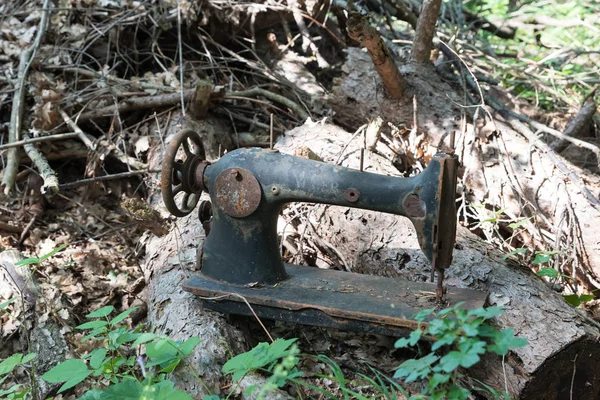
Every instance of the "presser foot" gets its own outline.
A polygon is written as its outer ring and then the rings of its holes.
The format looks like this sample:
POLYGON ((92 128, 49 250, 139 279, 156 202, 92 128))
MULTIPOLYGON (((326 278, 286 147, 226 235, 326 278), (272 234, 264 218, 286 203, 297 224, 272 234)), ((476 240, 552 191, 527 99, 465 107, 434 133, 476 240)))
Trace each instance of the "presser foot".
MULTIPOLYGON (((414 282, 403 279, 382 277, 292 265, 285 265, 289 278, 275 285, 261 286, 254 284, 243 286, 215 280, 201 275, 195 275, 183 285, 184 290, 200 296, 205 307, 224 313, 253 316, 253 310, 258 317, 303 324, 394 336, 406 335, 406 330, 413 330, 419 327, 419 323, 412 318, 420 311, 438 306, 436 302, 436 285, 430 283, 414 282), (251 310, 245 301, 249 302, 251 310)), ((482 307, 487 297, 486 292, 446 287, 445 306, 464 302, 463 308, 472 309, 482 307)))

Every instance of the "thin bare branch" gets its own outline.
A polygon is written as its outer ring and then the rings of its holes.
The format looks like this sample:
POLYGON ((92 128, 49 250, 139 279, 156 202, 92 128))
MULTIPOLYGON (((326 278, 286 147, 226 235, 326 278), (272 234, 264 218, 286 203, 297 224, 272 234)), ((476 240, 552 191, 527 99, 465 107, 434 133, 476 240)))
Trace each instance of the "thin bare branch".
MULTIPOLYGON (((50 8, 52 4, 50 0, 44 0, 40 21, 35 40, 31 46, 21 53, 18 71, 18 74, 11 112, 11 120, 9 128, 9 143, 11 143, 19 141, 22 128, 22 123, 25 94, 25 84, 29 70, 45 32, 50 13, 50 8)), ((12 148, 8 151, 7 164, 4 173, 2 183, 5 187, 5 194, 9 195, 13 188, 18 169, 19 161, 18 153, 16 148, 12 148)))

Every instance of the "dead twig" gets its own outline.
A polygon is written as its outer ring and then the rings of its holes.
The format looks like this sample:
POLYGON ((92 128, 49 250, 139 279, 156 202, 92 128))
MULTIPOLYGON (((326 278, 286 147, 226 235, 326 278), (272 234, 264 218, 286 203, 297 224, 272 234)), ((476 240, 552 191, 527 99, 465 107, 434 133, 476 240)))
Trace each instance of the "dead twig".
MULTIPOLYGON (((100 140, 99 143, 114 153, 114 157, 133 168, 139 170, 143 170, 147 169, 147 164, 141 162, 135 158, 127 155, 113 144, 106 140, 100 140)), ((93 140, 96 140, 89 135, 85 134, 73 120, 61 109, 59 111, 65 123, 78 134, 78 136, 82 141, 90 150, 94 151, 97 147, 93 140)))
POLYGON ((140 170, 138 171, 133 171, 121 173, 99 176, 93 178, 85 179, 80 180, 59 185, 60 188, 65 188, 77 186, 91 183, 103 181, 121 179, 141 175, 148 173, 157 173, 161 170, 152 170, 146 171, 140 170))
MULTIPOLYGON (((44 35, 49 17, 51 4, 51 0, 44 0, 42 8, 40 22, 35 40, 32 45, 21 53, 16 84, 11 113, 11 119, 9 129, 9 143, 20 141, 20 135, 22 127, 22 122, 25 94, 25 84, 29 70, 44 35)), ((5 194, 10 194, 15 183, 19 162, 19 156, 16 148, 12 148, 8 151, 7 164, 4 173, 2 183, 5 187, 5 194)))
POLYGON ((309 115, 305 110, 296 103, 289 99, 283 96, 269 91, 261 88, 256 87, 251 89, 240 91, 229 92, 224 95, 223 99, 227 99, 229 97, 252 97, 261 96, 273 101, 281 104, 289 108, 303 120, 308 119, 309 115))
POLYGON ((26 140, 21 140, 16 142, 10 143, 4 145, 0 145, 0 150, 4 150, 10 148, 23 146, 29 144, 48 141, 55 141, 73 138, 80 135, 76 132, 68 132, 70 133, 65 133, 46 136, 39 137, 35 138, 31 138, 26 140))
POLYGON ((0 223, 0 231, 4 231, 7 232, 20 234, 23 230, 23 227, 19 226, 11 225, 7 223, 1 222, 0 223))
MULTIPOLYGON (((113 117, 115 112, 122 113, 130 111, 156 108, 160 108, 172 106, 181 101, 181 93, 169 93, 152 96, 138 97, 126 99, 115 105, 106 106, 98 109, 81 114, 77 119, 77 122, 85 122, 94 119, 106 117, 113 117)), ((194 95, 196 90, 196 88, 183 90, 184 101, 191 101, 194 95)))
POLYGON ((129 86, 135 89, 152 90, 158 90, 170 92, 174 91, 174 88, 170 86, 160 85, 149 83, 139 80, 129 80, 116 77, 104 73, 98 72, 83 68, 77 67, 67 67, 46 65, 42 69, 54 71, 61 71, 93 78, 97 79, 100 81, 104 80, 110 83, 125 86, 129 86))
MULTIPOLYGON (((59 184, 58 177, 55 171, 53 170, 44 156, 34 145, 29 143, 23 146, 26 153, 37 169, 41 178, 43 179, 44 183, 41 188, 41 192, 44 194, 49 193, 51 196, 59 192, 59 184)), ((24 134, 25 141, 31 138, 26 134, 24 134)))

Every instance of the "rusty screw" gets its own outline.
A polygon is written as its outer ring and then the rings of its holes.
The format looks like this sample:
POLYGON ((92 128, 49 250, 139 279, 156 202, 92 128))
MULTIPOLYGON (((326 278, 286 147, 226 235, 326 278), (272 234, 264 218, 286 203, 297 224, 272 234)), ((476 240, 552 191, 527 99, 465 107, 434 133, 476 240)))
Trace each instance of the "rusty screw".
POLYGON ((350 188, 346 190, 345 195, 346 200, 352 203, 354 203, 358 201, 360 196, 360 194, 358 190, 354 188, 350 188))

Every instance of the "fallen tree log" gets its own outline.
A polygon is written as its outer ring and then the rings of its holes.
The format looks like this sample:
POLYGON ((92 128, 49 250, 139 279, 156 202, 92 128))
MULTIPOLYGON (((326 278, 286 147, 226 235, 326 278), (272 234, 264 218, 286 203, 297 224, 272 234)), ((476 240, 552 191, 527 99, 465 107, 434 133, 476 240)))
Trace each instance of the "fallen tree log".
MULTIPOLYGON (((600 235, 600 213, 597 208, 600 194, 600 177, 574 166, 547 148, 540 149, 525 136, 503 121, 491 121, 486 111, 481 109, 473 116, 478 120, 471 124, 466 123, 466 109, 460 106, 464 101, 451 86, 440 78, 432 66, 400 65, 400 73, 407 78, 407 92, 415 102, 397 102, 384 98, 376 85, 364 85, 365 81, 378 82, 377 73, 367 54, 350 47, 346 63, 343 67, 344 76, 338 80, 329 101, 335 112, 334 121, 351 131, 371 119, 381 117, 384 123, 382 131, 394 150, 382 149, 389 156, 426 162, 427 158, 439 151, 445 151, 454 146, 449 142, 452 137, 456 138, 456 148, 464 167, 458 170, 462 175, 461 190, 470 207, 461 208, 464 217, 485 220, 500 216, 511 221, 521 221, 520 229, 513 229, 503 223, 504 234, 499 235, 493 223, 481 224, 490 239, 509 248, 528 248, 531 254, 539 250, 556 252, 550 265, 563 274, 576 277, 583 286, 571 285, 570 291, 589 293, 600 288, 600 247, 597 240, 600 235)), ((489 91, 491 97, 504 99, 507 94, 489 91)), ((531 132, 538 131, 540 123, 531 130, 525 126, 531 132)))
MULTIPOLYGON (((513 351, 503 360, 498 357, 488 357, 471 371, 472 376, 498 390, 508 390, 512 396, 525 399, 596 399, 600 394, 600 375, 596 372, 600 366, 600 349, 598 324, 571 306, 545 282, 528 268, 503 258, 503 254, 477 237, 465 228, 460 227, 453 263, 447 272, 447 285, 487 291, 489 304, 503 306, 506 312, 494 322, 500 328, 513 328, 518 336, 527 338, 528 346, 513 351)), ((344 260, 334 260, 335 266, 346 265, 351 271, 380 275, 401 277, 415 281, 427 281, 431 271, 429 263, 420 250, 414 229, 406 218, 364 210, 317 205, 308 216, 321 240, 328 243, 344 255, 344 260)), ((344 166, 358 168, 360 164, 360 152, 362 140, 352 140, 352 135, 333 125, 317 123, 304 125, 288 133, 278 144, 280 151, 293 154, 298 147, 307 147, 324 161, 334 163, 339 159, 344 166)), ((364 171, 399 175, 387 158, 366 151, 364 171)))

